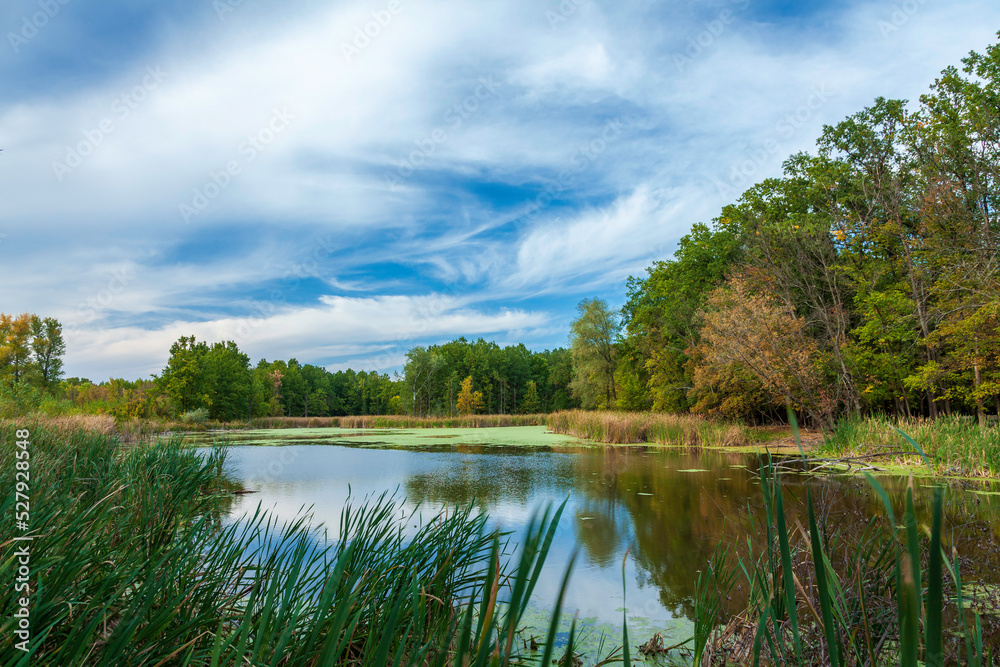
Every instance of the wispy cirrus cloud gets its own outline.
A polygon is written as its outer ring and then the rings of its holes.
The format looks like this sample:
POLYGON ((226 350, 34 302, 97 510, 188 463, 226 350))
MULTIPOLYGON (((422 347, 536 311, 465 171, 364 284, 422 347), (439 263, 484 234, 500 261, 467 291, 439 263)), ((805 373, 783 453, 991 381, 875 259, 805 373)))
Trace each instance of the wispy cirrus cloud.
MULTIPOLYGON (((560 346, 577 299, 596 294, 621 303, 624 278, 669 253, 693 222, 708 220, 750 183, 777 174, 789 153, 810 149, 821 127, 858 110, 877 96, 916 98, 942 68, 993 41, 1000 8, 983 0, 965 0, 945 6, 917 2, 912 12, 884 2, 827 2, 806 6, 731 0, 664 5, 590 0, 554 24, 546 12, 559 11, 559 2, 403 0, 360 49, 355 41, 387 3, 296 1, 277 7, 242 2, 220 16, 210 3, 191 0, 150 7, 116 1, 68 4, 26 44, 0 58, 0 71, 10 91, 0 103, 0 179, 5 193, 0 218, 0 311, 34 311, 58 317, 73 329, 66 363, 69 374, 128 375, 155 371, 175 337, 192 333, 207 339, 239 337, 240 323, 256 322, 244 345, 255 355, 331 364, 368 362, 387 368, 401 360, 400 345, 471 335, 560 346), (415 318, 429 301, 447 304, 420 326, 415 318), (194 216, 181 214, 200 195, 211 201, 194 216), (279 133, 271 127, 277 111, 289 120, 279 133), (343 43, 359 49, 346 58, 343 43)), ((14 0, 0 11, 0 27, 16 33, 38 2, 14 0)))

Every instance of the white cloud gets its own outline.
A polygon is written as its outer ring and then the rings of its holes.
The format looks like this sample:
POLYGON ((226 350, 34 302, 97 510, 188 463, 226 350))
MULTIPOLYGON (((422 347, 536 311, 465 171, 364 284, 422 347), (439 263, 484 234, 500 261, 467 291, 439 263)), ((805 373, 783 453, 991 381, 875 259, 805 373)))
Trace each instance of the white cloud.
POLYGON ((599 283, 610 279, 619 282, 623 279, 621 270, 635 270, 666 254, 671 243, 688 229, 689 219, 680 214, 683 200, 664 201, 661 193, 655 193, 645 184, 629 194, 620 197, 608 207, 590 209, 569 220, 557 220, 532 230, 520 242, 517 254, 517 270, 502 282, 509 288, 565 289, 565 282, 597 277, 599 283))
MULTIPOLYGON (((788 153, 811 148, 822 126, 859 110, 879 95, 916 99, 942 68, 994 41, 1000 6, 983 0, 906 5, 871 2, 839 3, 813 18, 761 19, 755 3, 686 3, 666 8, 645 2, 586 3, 553 28, 545 16, 548 5, 525 0, 401 1, 402 11, 348 62, 342 49, 384 4, 354 0, 334 5, 306 2, 289 9, 245 6, 221 23, 208 9, 206 22, 154 33, 149 47, 109 78, 0 102, 0 180, 6 188, 0 218, 0 311, 33 311, 60 317, 75 330, 70 343, 70 370, 96 376, 142 374, 160 368, 170 343, 183 333, 211 339, 235 337, 234 305, 253 309, 255 295, 271 282, 295 276, 294 266, 310 255, 317 230, 344 239, 333 260, 323 254, 314 274, 334 291, 366 294, 366 299, 329 298, 320 305, 277 307, 247 341, 256 356, 342 357, 360 361, 381 341, 413 340, 419 310, 434 291, 444 282, 461 285, 465 300, 452 302, 426 331, 428 337, 551 331, 563 326, 580 296, 624 292, 623 279, 668 254, 692 223, 709 219, 742 188, 779 171, 788 153), (610 118, 631 117, 629 129, 554 191, 551 183, 578 163, 580 148, 597 139, 610 118), (742 8, 707 47, 679 72, 673 59, 725 5, 742 8), (201 213, 185 222, 179 212, 232 160, 240 170, 201 213), (227 239, 208 231, 247 228, 241 253, 201 251, 171 262, 172 253, 208 238, 223 250, 227 239), (445 132, 413 174, 392 190, 384 179, 438 130, 445 132), (295 117, 250 161, 240 145, 269 126, 277 108, 295 117), (113 123, 80 166, 58 179, 52 165, 90 140, 105 120, 113 123), (455 113, 486 77, 497 85, 455 124, 455 113), (557 199, 531 220, 517 217, 546 186, 557 199), (549 294, 548 303, 531 312, 500 309, 536 294, 549 294), (811 103, 817 86, 831 94, 790 125, 781 122, 811 103), (92 318, 79 305, 105 300, 92 318), (373 263, 405 266, 406 270, 363 268, 373 263), (131 278, 122 290, 114 280, 123 271, 131 278), (148 68, 166 73, 153 87, 148 68)), ((72 35, 73 14, 63 14, 59 35, 72 35)), ((44 81, 48 70, 25 73, 44 81)))
POLYGON ((384 295, 370 298, 322 297, 320 305, 312 307, 290 307, 280 302, 261 304, 261 316, 245 318, 228 317, 202 322, 176 322, 153 330, 137 327, 68 330, 66 372, 72 375, 101 377, 106 368, 122 369, 120 374, 142 376, 159 371, 165 365, 170 345, 181 336, 194 335, 197 339, 209 341, 234 340, 253 358, 297 358, 303 363, 356 354, 361 344, 368 345, 370 368, 390 369, 411 344, 428 339, 446 339, 464 333, 472 336, 498 334, 543 326, 549 318, 543 313, 511 309, 488 313, 471 307, 467 299, 447 295, 432 294, 421 296, 384 295), (371 349, 377 343, 385 344, 376 352, 371 349))

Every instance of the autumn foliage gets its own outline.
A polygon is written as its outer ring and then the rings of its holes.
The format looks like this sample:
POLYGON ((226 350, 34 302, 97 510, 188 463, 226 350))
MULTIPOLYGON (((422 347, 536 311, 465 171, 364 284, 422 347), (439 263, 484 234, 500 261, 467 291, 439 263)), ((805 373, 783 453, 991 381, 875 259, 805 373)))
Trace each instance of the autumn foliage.
POLYGON ((672 258, 654 263, 643 277, 630 278, 624 314, 625 335, 618 345, 617 387, 632 387, 628 407, 698 413, 753 421, 783 419, 788 404, 808 423, 826 427, 846 417, 888 413, 905 419, 957 414, 975 415, 984 426, 1000 409, 1000 45, 964 58, 963 68, 947 68, 917 104, 879 98, 871 106, 822 131, 815 154, 796 154, 785 161, 783 177, 767 179, 748 188, 710 224, 695 224, 672 258))
POLYGON ((483 394, 479 391, 473 391, 473 381, 471 376, 467 376, 462 382, 457 401, 457 407, 459 414, 466 415, 475 414, 481 412, 483 408, 483 394))

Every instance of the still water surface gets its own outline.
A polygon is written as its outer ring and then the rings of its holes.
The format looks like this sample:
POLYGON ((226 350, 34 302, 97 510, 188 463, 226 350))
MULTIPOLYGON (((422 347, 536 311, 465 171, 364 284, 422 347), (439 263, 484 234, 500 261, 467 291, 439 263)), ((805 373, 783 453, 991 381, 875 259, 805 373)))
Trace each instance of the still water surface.
MULTIPOLYGON (((254 511, 259 504, 288 522, 309 511, 318 537, 335 540, 341 510, 350 495, 354 505, 367 495, 395 491, 427 518, 447 507, 474 501, 501 528, 519 536, 534 513, 549 503, 568 502, 535 599, 541 611, 552 605, 571 553, 580 550, 565 608, 577 612, 591 627, 613 629, 621 625, 623 609, 628 611, 630 634, 639 638, 661 630, 669 643, 687 638, 695 579, 719 544, 736 545, 746 539, 747 517, 762 506, 758 481, 759 457, 754 454, 647 447, 603 447, 548 433, 541 426, 495 429, 452 429, 382 430, 303 429, 227 433, 229 472, 256 493, 239 497, 232 510, 233 519, 254 511)), ((860 528, 870 516, 884 512, 865 480, 848 476, 815 477, 794 474, 786 477, 790 524, 794 527, 806 483, 834 524, 848 531, 860 528)), ((953 484, 948 496, 947 534, 960 553, 988 553, 997 545, 999 496, 988 487, 973 482, 953 484)), ((880 479, 896 502, 904 496, 906 479, 886 477, 880 479)), ((990 556, 971 562, 969 576, 981 575, 996 565, 990 556)), ((930 481, 915 482, 920 513, 925 511, 930 481)))

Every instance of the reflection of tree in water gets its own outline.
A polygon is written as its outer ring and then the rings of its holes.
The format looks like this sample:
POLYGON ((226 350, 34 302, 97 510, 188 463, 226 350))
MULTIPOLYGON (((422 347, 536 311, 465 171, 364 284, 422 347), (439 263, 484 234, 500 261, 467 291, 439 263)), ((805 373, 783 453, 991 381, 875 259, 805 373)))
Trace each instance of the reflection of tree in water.
POLYGON ((593 499, 587 498, 578 506, 574 519, 577 542, 582 545, 584 554, 589 563, 604 568, 620 563, 620 555, 626 546, 631 534, 631 521, 626 510, 617 506, 614 498, 593 499))
POLYGON ((670 452, 635 448, 608 448, 598 457, 582 458, 578 474, 580 485, 596 515, 598 508, 611 508, 603 520, 616 526, 614 543, 598 547, 595 540, 581 541, 590 559, 603 564, 619 558, 624 545, 632 542, 639 586, 654 585, 659 589, 661 603, 674 615, 690 613, 690 600, 697 571, 703 567, 725 530, 725 514, 734 514, 738 505, 752 492, 749 477, 744 469, 726 467, 746 463, 746 456, 670 452), (684 473, 679 470, 712 469, 713 473, 684 473), (732 477, 727 481, 714 481, 721 476, 732 477))
MULTIPOLYGON (((557 497, 572 489, 575 497, 572 513, 564 516, 563 523, 571 522, 584 556, 591 565, 620 573, 622 552, 631 543, 639 586, 656 586, 661 604, 673 614, 690 617, 695 581, 719 543, 744 550, 752 513, 757 519, 755 539, 763 532, 763 506, 756 474, 759 467, 755 456, 737 453, 684 451, 639 447, 551 451, 462 445, 457 450, 454 465, 408 475, 404 485, 408 499, 446 505, 467 503, 475 496, 483 510, 500 515, 505 507, 534 508, 540 496, 557 497), (709 472, 679 472, 702 469, 709 472)), ((808 524, 804 514, 805 480, 809 478, 819 515, 827 517, 831 532, 838 531, 847 545, 874 516, 885 522, 881 502, 863 478, 783 476, 789 529, 808 524)), ((1000 496, 980 496, 949 492, 946 507, 946 548, 953 544, 963 558, 963 576, 993 581, 1000 562, 997 551, 1000 522, 993 520, 1000 511, 1000 496)), ((884 478, 880 481, 895 502, 897 515, 901 517, 906 479, 884 478)), ((929 488, 917 488, 917 511, 924 523, 929 522, 929 488)), ((746 602, 739 592, 727 604, 728 611, 739 611, 746 602)))
POLYGON ((466 446, 462 449, 468 452, 478 451, 489 452, 473 456, 463 456, 450 468, 408 475, 404 484, 407 499, 412 502, 429 502, 445 504, 464 504, 476 498, 478 505, 486 512, 505 504, 528 505, 538 493, 546 489, 568 490, 573 484, 575 459, 571 455, 546 452, 526 452, 520 447, 513 452, 491 448, 475 448, 466 446))
MULTIPOLYGON (((591 561, 605 566, 616 565, 624 546, 632 542, 639 586, 655 585, 659 590, 661 603, 673 614, 691 616, 695 580, 721 541, 735 550, 744 548, 748 534, 756 539, 763 530, 763 504, 756 478, 757 462, 744 455, 709 452, 681 454, 609 447, 601 456, 581 457, 577 473, 578 487, 586 498, 584 505, 595 526, 584 531, 576 523, 579 540, 591 561), (748 516, 752 512, 758 521, 752 528, 748 516), (678 472, 692 469, 708 469, 705 473, 678 472), (747 464, 749 469, 728 466, 747 464)), ((884 508, 866 481, 853 478, 810 477, 787 475, 784 482, 789 530, 805 524, 805 480, 811 483, 818 513, 827 518, 830 531, 837 531, 846 545, 875 517, 884 523, 884 508)), ((997 535, 996 510, 968 494, 950 494, 945 518, 957 551, 966 556, 962 569, 970 576, 996 580, 990 573, 1000 564, 997 535)), ((882 480, 901 516, 906 481, 899 479, 882 480)), ((917 512, 929 522, 929 488, 917 489, 917 512)), ((735 613, 746 603, 737 593, 727 606, 735 613)))

